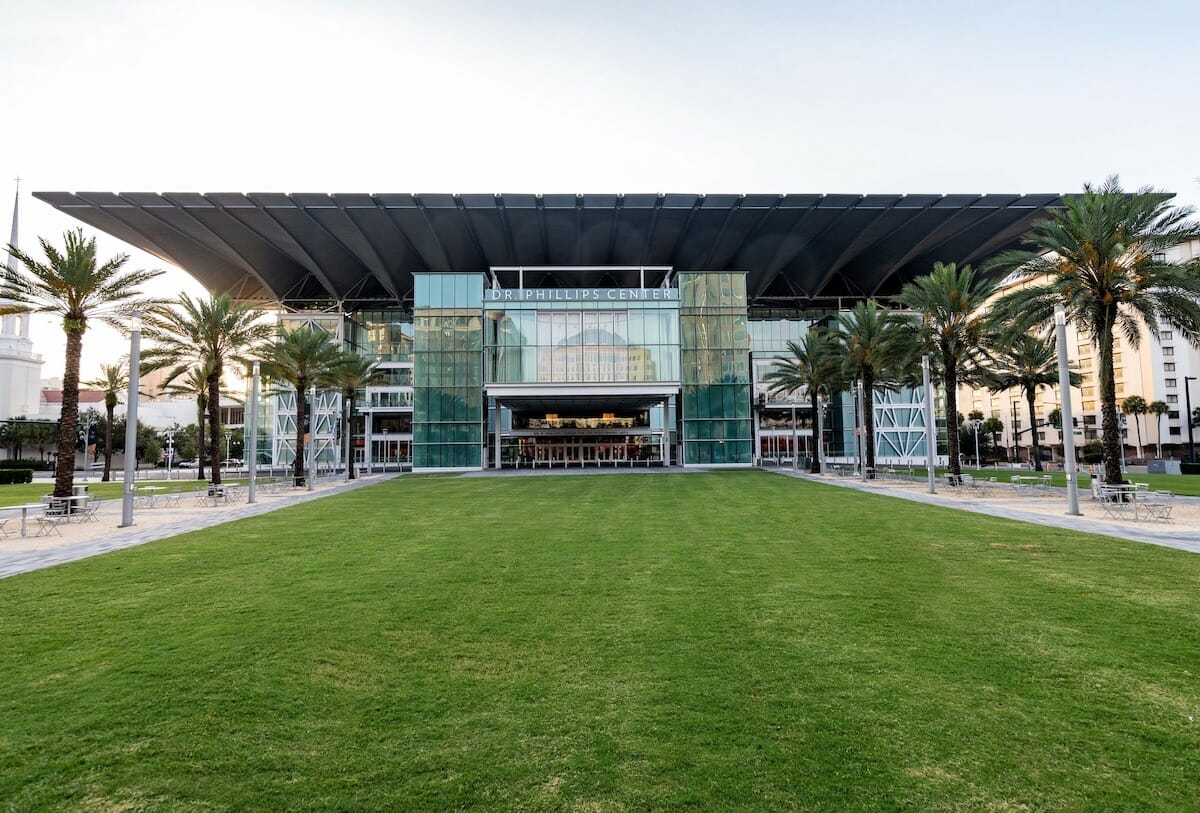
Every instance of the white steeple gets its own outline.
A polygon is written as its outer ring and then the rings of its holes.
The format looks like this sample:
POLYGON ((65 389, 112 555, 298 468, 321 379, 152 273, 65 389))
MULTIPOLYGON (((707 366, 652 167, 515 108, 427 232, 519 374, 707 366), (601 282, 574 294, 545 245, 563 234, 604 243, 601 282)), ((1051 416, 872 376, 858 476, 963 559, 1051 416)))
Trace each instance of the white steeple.
MULTIPOLYGON (((38 413, 40 397, 40 373, 43 362, 42 358, 34 352, 30 336, 30 314, 7 315, 0 319, 0 420, 22 415, 34 418, 38 413)), ((17 189, 14 199, 10 244, 18 248, 19 228, 19 179, 17 179, 17 189)), ((18 265, 16 257, 9 253, 6 268, 16 271, 18 265)))

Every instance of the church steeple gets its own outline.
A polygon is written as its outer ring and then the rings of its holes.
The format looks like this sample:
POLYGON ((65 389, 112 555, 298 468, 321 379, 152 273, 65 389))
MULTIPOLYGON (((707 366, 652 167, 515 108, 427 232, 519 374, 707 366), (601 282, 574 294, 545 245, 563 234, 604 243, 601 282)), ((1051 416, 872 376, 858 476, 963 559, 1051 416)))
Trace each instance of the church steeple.
MULTIPOLYGON (((29 315, 17 315, 15 316, 4 316, 0 325, 0 335, 11 337, 19 337, 28 339, 30 319, 29 315)), ((9 244, 15 247, 19 247, 19 201, 20 178, 16 178, 16 189, 14 198, 11 231, 9 244)), ((17 269, 17 258, 10 253, 7 259, 7 268, 14 273, 17 269)))

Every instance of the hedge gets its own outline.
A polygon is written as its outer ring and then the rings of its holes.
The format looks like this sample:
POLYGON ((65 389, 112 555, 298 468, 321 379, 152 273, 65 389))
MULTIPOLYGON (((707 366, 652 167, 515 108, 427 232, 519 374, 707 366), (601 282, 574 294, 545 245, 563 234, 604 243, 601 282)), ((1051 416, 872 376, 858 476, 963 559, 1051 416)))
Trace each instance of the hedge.
POLYGON ((17 469, 48 470, 52 469, 50 461, 42 461, 31 459, 8 459, 4 460, 0 460, 0 470, 7 469, 17 469))
POLYGON ((1200 474, 1200 463, 1195 463, 1181 462, 1181 474, 1200 474))
POLYGON ((6 468, 0 470, 0 485, 31 483, 33 478, 33 470, 28 468, 20 469, 12 469, 6 468))

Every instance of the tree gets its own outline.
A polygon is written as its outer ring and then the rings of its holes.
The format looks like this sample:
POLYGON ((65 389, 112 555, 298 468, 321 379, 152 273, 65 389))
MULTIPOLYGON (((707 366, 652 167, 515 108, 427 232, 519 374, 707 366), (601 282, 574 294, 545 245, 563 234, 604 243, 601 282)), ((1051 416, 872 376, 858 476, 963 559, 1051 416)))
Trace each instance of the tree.
POLYGON ((112 435, 114 415, 114 411, 122 394, 127 392, 129 384, 128 365, 119 361, 113 364, 101 363, 101 373, 98 378, 85 382, 86 386, 104 392, 106 413, 105 432, 105 465, 101 482, 110 482, 113 447, 113 439, 112 435))
POLYGON ((1169 208, 1169 195, 1147 188, 1126 194, 1115 175, 1098 188, 1086 184, 1082 194, 1064 197, 1064 209, 1051 211, 1048 218, 1034 223, 1023 241, 1028 248, 1003 252, 988 263, 987 269, 1012 272, 1017 280, 1031 282, 1001 297, 995 308, 1013 336, 1052 322, 1056 304, 1063 306, 1070 322, 1097 348, 1104 456, 1105 480, 1115 483, 1123 480, 1113 365, 1114 334, 1118 329, 1134 349, 1139 345, 1143 328, 1156 332, 1161 322, 1173 327, 1195 345, 1200 335, 1200 265, 1194 260, 1182 264, 1166 260, 1167 249, 1200 237, 1200 227, 1190 221, 1190 207, 1169 208))
POLYGON ((345 352, 336 363, 333 372, 333 383, 340 389, 343 400, 342 435, 346 450, 347 479, 355 479, 352 451, 350 428, 358 391, 377 384, 385 383, 387 379, 385 374, 379 370, 377 362, 353 352, 345 352))
POLYGON ((1140 418, 1149 412, 1147 403, 1143 397, 1138 395, 1133 395, 1125 398, 1120 405, 1120 410, 1123 415, 1132 415, 1134 419, 1137 432, 1138 441, 1137 446, 1137 457, 1140 459, 1144 457, 1143 450, 1140 418))
MULTIPOLYGON (((203 365, 207 373, 206 402, 209 434, 208 457, 210 461, 220 461, 221 418, 220 413, 223 378, 226 363, 247 364, 261 352, 264 344, 274 333, 274 326, 261 320, 262 313, 248 304, 235 304, 228 293, 196 300, 183 293, 169 307, 155 314, 147 324, 146 335, 155 344, 144 356, 144 367, 149 370, 169 368, 168 381, 184 374, 190 366, 203 365)), ((213 465, 212 483, 221 483, 221 466, 213 465)))
MULTIPOLYGON (((212 366, 210 362, 199 361, 189 365, 182 365, 170 370, 161 388, 164 392, 171 395, 195 398, 199 415, 196 429, 197 480, 205 480, 206 451, 205 436, 206 414, 209 402, 209 382, 212 366)), ((237 400, 236 394, 222 386, 220 391, 223 396, 232 400, 237 400)), ((213 466, 219 470, 219 458, 213 458, 213 466)))
POLYGON ((997 287, 997 279, 978 276, 968 264, 960 269, 953 263, 945 264, 936 262, 931 273, 917 278, 903 287, 897 301, 920 314, 920 322, 905 328, 914 335, 904 345, 917 352, 928 352, 939 360, 946 400, 947 431, 950 473, 961 475, 959 452, 959 416, 957 410, 957 392, 960 375, 974 365, 980 355, 986 334, 987 322, 980 309, 997 287))
MULTIPOLYGON (((1014 388, 1024 395, 1029 410, 1032 456, 1036 471, 1043 471, 1038 437, 1034 402, 1038 391, 1044 387, 1053 387, 1059 383, 1057 348, 1053 342, 1028 333, 1013 340, 999 342, 991 352, 992 366, 984 374, 983 379, 993 394, 1014 388)), ((1081 378, 1078 373, 1071 372, 1071 384, 1078 387, 1081 378)))
POLYGON ((1003 423, 998 417, 992 416, 984 420, 979 429, 983 432, 991 439, 993 450, 998 450, 1000 446, 999 437, 1003 433, 1004 427, 1003 423))
POLYGON ((888 382, 895 372, 901 349, 899 343, 902 339, 900 323, 893 314, 873 300, 855 304, 851 311, 838 314, 836 328, 832 335, 833 343, 844 377, 861 380, 863 388, 863 432, 865 436, 866 468, 875 468, 873 394, 876 384, 888 382))
POLYGON ((74 474, 74 452, 78 419, 79 366, 84 337, 89 320, 96 319, 120 329, 135 312, 148 311, 155 303, 142 297, 139 289, 142 284, 163 272, 155 270, 123 271, 129 256, 119 254, 102 263, 98 262, 95 238, 86 239, 80 229, 64 233, 65 250, 61 252, 43 237, 38 240, 46 259, 43 263, 10 244, 8 251, 25 269, 6 268, 0 276, 0 300, 11 300, 10 304, 0 305, 0 315, 16 313, 48 313, 60 317, 67 340, 66 345, 54 496, 71 496, 74 474))
MULTIPOLYGON (((763 378, 775 393, 806 393, 812 410, 814 432, 818 424, 819 394, 831 395, 835 389, 840 390, 842 385, 842 377, 835 346, 829 334, 822 330, 812 330, 805 334, 800 342, 787 341, 789 355, 775 359, 773 370, 763 378)), ((815 449, 811 466, 811 473, 821 473, 821 438, 816 436, 815 449)))
POLYGON ((336 384, 334 374, 344 355, 330 334, 324 331, 305 326, 282 333, 278 340, 267 348, 262 365, 262 372, 275 381, 288 384, 295 392, 296 406, 296 439, 293 472, 295 485, 303 484, 305 476, 304 462, 305 434, 304 418, 308 413, 307 395, 310 386, 324 387, 336 384))
MULTIPOLYGON (((152 461, 156 463, 161 459, 162 453, 158 430, 144 424, 139 420, 137 424, 135 447, 134 451, 135 467, 137 463, 152 461)), ((125 432, 127 424, 127 418, 123 416, 114 421, 114 449, 128 455, 125 445, 125 432)))
POLYGON ((1147 406, 1147 412, 1154 415, 1156 419, 1156 451, 1158 459, 1162 459, 1161 428, 1161 422, 1162 418, 1169 410, 1168 404, 1160 400, 1151 401, 1147 406))

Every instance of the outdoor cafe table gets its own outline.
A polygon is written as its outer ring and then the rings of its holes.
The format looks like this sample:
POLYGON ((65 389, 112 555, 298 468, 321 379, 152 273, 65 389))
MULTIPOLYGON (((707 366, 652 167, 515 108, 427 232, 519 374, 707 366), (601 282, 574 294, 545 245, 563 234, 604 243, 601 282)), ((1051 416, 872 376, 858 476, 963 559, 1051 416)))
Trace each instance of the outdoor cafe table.
POLYGON ((147 499, 147 507, 154 507, 156 502, 157 492, 167 490, 166 486, 143 486, 135 488, 138 494, 144 494, 147 499))
POLYGON ((46 503, 37 503, 18 505, 0 507, 0 510, 21 510, 21 537, 27 537, 27 513, 29 509, 45 509, 46 503))

